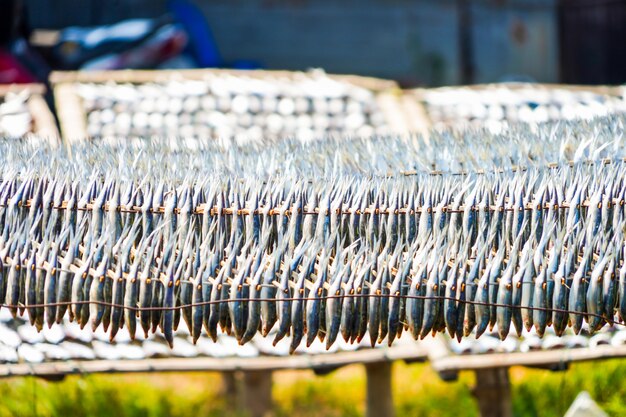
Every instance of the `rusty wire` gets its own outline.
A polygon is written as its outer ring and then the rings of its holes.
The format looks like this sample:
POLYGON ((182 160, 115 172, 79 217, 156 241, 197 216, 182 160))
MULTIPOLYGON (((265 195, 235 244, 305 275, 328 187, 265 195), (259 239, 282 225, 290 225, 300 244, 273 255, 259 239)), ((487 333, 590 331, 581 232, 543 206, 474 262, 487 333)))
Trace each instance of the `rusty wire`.
MULTIPOLYGON (((412 209, 405 207, 396 209, 382 208, 348 209, 321 210, 317 208, 313 210, 294 209, 284 208, 235 209, 231 207, 225 207, 220 210, 216 205, 207 209, 207 204, 201 204, 196 208, 191 210, 188 214, 201 215, 209 214, 214 217, 232 215, 243 216, 247 215, 290 216, 296 213, 304 215, 319 215, 328 216, 332 214, 343 215, 384 215, 417 214, 423 211, 424 207, 416 207, 412 209)), ((518 210, 528 211, 533 210, 564 210, 572 207, 566 200, 561 203, 552 205, 547 203, 543 205, 526 204, 522 206, 500 206, 496 205, 484 206, 474 205, 469 208, 471 212, 506 212, 518 210)), ((69 207, 68 201, 63 201, 60 206, 51 206, 50 209, 57 210, 91 211, 100 210, 105 212, 112 211, 131 214, 145 214, 140 206, 127 206, 123 205, 112 207, 108 203, 99 208, 91 202, 83 207, 69 207)), ((455 209, 445 206, 441 207, 434 205, 425 208, 430 214, 440 210, 444 213, 465 213, 466 207, 462 205, 455 209)), ((24 209, 31 207, 31 198, 23 202, 19 202, 13 206, 0 204, 0 208, 7 208, 12 207, 24 209)), ((165 214, 167 210, 164 206, 147 208, 146 213, 155 214, 165 214)), ((608 203, 616 206, 624 206, 626 200, 615 198, 608 203)), ((577 205, 577 209, 589 207, 590 202, 586 200, 577 205)), ((181 214, 182 210, 178 207, 173 209, 174 214, 181 214)), ((601 208, 602 202, 597 207, 601 208)))
POLYGON ((211 301, 205 301, 175 306, 152 306, 148 307, 128 306, 100 300, 83 300, 25 305, 21 304, 13 305, 2 303, 0 307, 12 309, 27 309, 81 305, 97 305, 128 310, 138 313, 144 311, 175 311, 181 309, 222 304, 226 303, 275 302, 314 301, 322 301, 330 299, 359 298, 367 298, 374 297, 385 298, 429 300, 443 300, 454 301, 465 304, 502 308, 508 308, 533 311, 543 311, 549 313, 560 313, 599 318, 612 323, 626 326, 626 324, 615 320, 609 320, 606 316, 595 313, 554 308, 497 303, 485 302, 470 300, 460 300, 456 298, 443 295, 433 296, 383 293, 377 294, 353 294, 332 295, 313 297, 299 297, 263 298, 247 298, 223 299, 211 301))

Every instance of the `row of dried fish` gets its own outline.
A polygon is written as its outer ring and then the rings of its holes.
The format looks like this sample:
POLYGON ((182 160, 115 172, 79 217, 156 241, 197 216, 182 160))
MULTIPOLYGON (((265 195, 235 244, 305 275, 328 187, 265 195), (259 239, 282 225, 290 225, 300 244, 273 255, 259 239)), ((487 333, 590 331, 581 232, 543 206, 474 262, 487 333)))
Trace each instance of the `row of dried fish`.
POLYGON ((542 123, 552 120, 572 120, 580 118, 589 119, 614 113, 626 113, 626 101, 624 97, 609 95, 589 90, 573 90, 527 85, 503 85, 472 89, 464 87, 423 90, 422 98, 427 106, 428 113, 435 123, 457 124, 461 122, 484 123, 505 121, 512 122, 542 123))
POLYGON ((304 114, 284 116, 275 114, 239 115, 214 111, 188 114, 129 112, 115 114, 111 109, 91 111, 88 116, 88 134, 92 137, 143 137, 148 136, 198 138, 236 138, 240 141, 253 140, 261 140, 266 136, 275 137, 295 135, 302 139, 320 138, 329 135, 337 135, 348 133, 364 137, 380 134, 389 133, 384 126, 374 127, 385 122, 378 117, 372 118, 373 125, 367 124, 364 115, 357 113, 333 116, 304 114))
POLYGON ((291 178, 186 180, 181 184, 152 180, 126 181, 111 173, 103 182, 98 175, 71 178, 49 175, 49 171, 17 174, 6 167, 0 187, 0 258, 2 265, 0 296, 13 314, 26 313, 37 328, 62 321, 66 314, 82 326, 109 329, 112 339, 123 325, 134 338, 138 326, 146 333, 160 329, 168 342, 182 318, 195 340, 203 330, 215 340, 219 328, 244 343, 260 331, 264 335, 275 329, 275 342, 290 334, 292 349, 319 336, 330 347, 340 335, 347 341, 359 341, 368 333, 372 342, 392 341, 406 329, 415 338, 446 329, 457 338, 497 325, 502 338, 512 326, 519 332, 533 325, 539 335, 551 324, 559 335, 569 324, 577 333, 585 320, 592 332, 626 314, 626 272, 623 241, 625 164, 587 165, 481 175, 368 179, 340 176, 331 181, 305 181, 291 178), (193 208, 203 205, 213 209, 194 216, 193 208))
POLYGON ((204 80, 174 80, 142 84, 88 83, 78 85, 77 89, 87 114, 87 131, 91 137, 124 136, 175 136, 208 138, 212 137, 229 138, 236 136, 252 139, 284 137, 296 135, 309 138, 320 137, 329 134, 357 134, 363 136, 388 133, 385 118, 377 104, 375 95, 368 90, 351 84, 333 79, 322 73, 313 73, 290 79, 278 77, 270 77, 263 79, 225 74, 208 75, 204 80))
POLYGON ((187 176, 191 178, 204 178, 211 176, 257 177, 262 178, 276 175, 299 178, 326 178, 334 175, 383 176, 417 172, 468 173, 479 171, 509 170, 515 167, 540 167, 555 163, 560 165, 585 161, 598 162, 605 158, 616 160, 626 157, 623 144, 624 117, 615 116, 593 120, 541 125, 533 129, 523 125, 509 127, 505 135, 496 135, 483 131, 446 132, 432 133, 429 138, 417 136, 403 136, 355 138, 337 137, 308 141, 303 138, 236 142, 229 140, 132 140, 128 139, 77 143, 70 148, 53 148, 39 143, 0 141, 0 162, 5 170, 15 169, 23 171, 34 169, 40 172, 50 169, 62 175, 89 177, 95 167, 103 173, 116 173, 121 178, 181 181, 187 176))

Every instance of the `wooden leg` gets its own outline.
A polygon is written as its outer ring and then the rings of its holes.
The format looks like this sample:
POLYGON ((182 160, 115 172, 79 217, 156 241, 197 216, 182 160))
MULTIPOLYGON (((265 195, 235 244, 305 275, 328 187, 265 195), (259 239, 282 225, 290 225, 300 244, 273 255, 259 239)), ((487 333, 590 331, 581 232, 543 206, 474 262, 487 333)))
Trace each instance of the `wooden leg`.
POLYGON ((272 371, 247 371, 243 373, 243 383, 242 402, 249 417, 262 417, 268 415, 272 407, 272 371))
POLYGON ((238 390, 237 376, 235 372, 222 372, 222 395, 227 399, 227 403, 232 404, 238 404, 238 390))
POLYGON ((511 391, 508 368, 491 368, 489 369, 480 369, 475 371, 476 379, 476 385, 473 390, 473 394, 477 401, 479 408, 481 417, 512 417, 511 391))
POLYGON ((367 382, 366 417, 394 417, 394 411, 391 384, 391 362, 381 362, 379 363, 371 363, 365 365, 366 370, 367 382))

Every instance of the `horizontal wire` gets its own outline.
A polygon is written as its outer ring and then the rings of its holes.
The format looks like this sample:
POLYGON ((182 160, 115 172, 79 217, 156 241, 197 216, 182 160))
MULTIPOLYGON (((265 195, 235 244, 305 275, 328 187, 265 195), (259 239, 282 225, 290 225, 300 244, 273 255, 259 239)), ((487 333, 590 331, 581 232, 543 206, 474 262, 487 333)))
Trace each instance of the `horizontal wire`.
MULTIPOLYGON (((199 215, 208 214, 213 217, 231 215, 243 216, 248 215, 290 216, 295 213, 305 215, 318 215, 329 216, 333 214, 340 215, 383 215, 416 214, 421 213, 425 210, 431 214, 440 211, 444 213, 465 213, 466 207, 461 205, 457 208, 452 208, 448 206, 439 207, 435 205, 430 207, 420 206, 413 208, 406 207, 395 209, 386 208, 344 209, 321 209, 307 210, 299 209, 265 208, 251 209, 247 208, 237 209, 230 207, 219 208, 215 206, 209 207, 205 204, 201 204, 196 208, 191 210, 188 214, 199 215)), ((486 206, 474 205, 470 207, 470 212, 508 212, 518 210, 528 211, 533 210, 541 211, 553 209, 562 210, 572 208, 566 200, 559 204, 545 204, 540 206, 532 204, 526 204, 522 206, 500 206, 494 205, 486 206)), ((127 206, 123 205, 112 207, 106 204, 99 208, 95 204, 90 203, 83 207, 70 207, 67 201, 63 201, 60 206, 50 206, 49 209, 56 210, 66 210, 90 212, 100 210, 104 212, 115 211, 122 213, 139 214, 144 214, 144 210, 139 206, 127 206)), ((27 199, 25 203, 19 202, 13 205, 1 204, 0 208, 30 208, 32 199, 27 199)), ((148 208, 145 213, 156 214, 166 214, 168 210, 163 206, 148 208)), ((609 206, 624 206, 626 200, 615 198, 609 202, 609 206)), ((586 200, 578 204, 575 208, 585 208, 591 205, 590 201, 586 200)), ((185 213, 183 209, 176 207, 171 211, 175 214, 185 213)), ((602 202, 598 204, 598 208, 602 208, 602 202)), ((41 211, 46 207, 40 206, 41 211)))
MULTIPOLYGON (((508 168, 496 168, 489 170, 485 170, 481 169, 473 171, 457 171, 451 172, 449 171, 435 170, 427 172, 422 172, 415 170, 410 170, 400 171, 400 175, 409 176, 423 175, 440 176, 447 175, 454 176, 483 175, 497 173, 504 173, 508 171, 515 172, 524 172, 535 167, 531 167, 520 165, 513 165, 508 168)), ((557 169, 563 167, 573 167, 577 164, 583 164, 591 166, 598 164, 599 165, 609 165, 613 163, 626 163, 626 158, 603 158, 596 160, 590 159, 579 161, 570 160, 561 162, 552 162, 544 164, 544 168, 551 169, 557 169)))
MULTIPOLYGON (((136 312, 149 311, 175 311, 180 309, 240 302, 246 303, 255 302, 273 302, 277 303, 281 302, 304 301, 322 301, 330 299, 359 298, 367 298, 372 297, 387 298, 427 300, 442 300, 455 301, 462 304, 466 304, 500 308, 506 308, 535 311, 541 311, 549 313, 559 313, 598 318, 609 321, 604 315, 595 313, 554 308, 483 302, 472 300, 467 300, 461 301, 454 297, 442 296, 411 295, 401 294, 371 294, 354 294, 332 295, 321 297, 301 297, 267 298, 243 298, 206 301, 175 306, 149 307, 137 307, 97 300, 68 301, 49 303, 26 305, 20 304, 16 305, 6 304, 0 304, 0 307, 12 309, 24 308, 25 310, 31 309, 77 305, 88 305, 92 304, 97 305, 128 310, 136 312)), ((613 323, 626 326, 626 323, 619 323, 613 320, 613 323)))

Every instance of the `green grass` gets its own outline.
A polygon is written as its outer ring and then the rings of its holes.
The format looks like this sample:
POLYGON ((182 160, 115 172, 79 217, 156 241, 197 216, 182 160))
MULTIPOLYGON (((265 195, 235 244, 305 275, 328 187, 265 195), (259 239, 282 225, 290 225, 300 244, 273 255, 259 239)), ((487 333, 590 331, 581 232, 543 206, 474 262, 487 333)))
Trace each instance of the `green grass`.
POLYGON ((562 416, 576 396, 582 390, 588 391, 592 397, 609 415, 622 416, 626 414, 626 361, 622 360, 611 360, 573 365, 567 372, 553 372, 534 370, 523 370, 513 379, 514 387, 513 394, 515 415, 522 416, 542 415, 547 417, 554 416, 562 416))
MULTIPOLYGON (((243 417, 246 413, 234 411, 237 406, 224 396, 219 374, 187 373, 183 374, 101 375, 67 378, 60 382, 49 382, 34 378, 14 378, 0 381, 0 417, 19 416, 62 416, 71 415, 129 417, 212 416, 243 417)), ((576 365, 566 372, 554 372, 516 368, 511 371, 513 390, 513 408, 516 416, 562 416, 580 390, 585 389, 611 416, 626 415, 626 361, 612 360, 608 361, 576 365)), ((313 376, 312 372, 281 372, 275 374, 273 394, 275 406, 272 415, 278 417, 340 416, 355 417, 364 416, 365 374, 362 367, 352 366, 325 376, 313 376)), ((425 364, 409 365, 398 363, 394 365, 393 389, 394 403, 398 417, 411 416, 478 416, 478 411, 470 390, 475 382, 471 372, 461 373, 458 381, 445 383, 425 364)))

